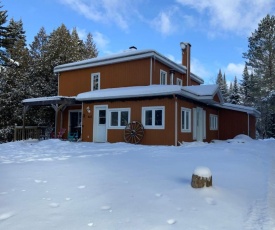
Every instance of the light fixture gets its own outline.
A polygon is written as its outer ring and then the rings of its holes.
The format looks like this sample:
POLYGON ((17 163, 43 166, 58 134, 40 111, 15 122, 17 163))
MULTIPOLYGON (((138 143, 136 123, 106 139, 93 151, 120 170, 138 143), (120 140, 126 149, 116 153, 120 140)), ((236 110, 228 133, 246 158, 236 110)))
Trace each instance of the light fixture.
POLYGON ((86 109, 89 114, 91 111, 89 106, 88 105, 86 109))

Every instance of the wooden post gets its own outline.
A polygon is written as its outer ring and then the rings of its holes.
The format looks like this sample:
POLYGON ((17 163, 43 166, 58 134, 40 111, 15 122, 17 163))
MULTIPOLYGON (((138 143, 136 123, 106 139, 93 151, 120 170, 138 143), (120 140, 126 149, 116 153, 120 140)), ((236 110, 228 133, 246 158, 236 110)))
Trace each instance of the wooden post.
POLYGON ((26 105, 26 106, 23 107, 23 125, 22 136, 22 140, 25 140, 25 117, 26 113, 29 108, 30 107, 26 105))

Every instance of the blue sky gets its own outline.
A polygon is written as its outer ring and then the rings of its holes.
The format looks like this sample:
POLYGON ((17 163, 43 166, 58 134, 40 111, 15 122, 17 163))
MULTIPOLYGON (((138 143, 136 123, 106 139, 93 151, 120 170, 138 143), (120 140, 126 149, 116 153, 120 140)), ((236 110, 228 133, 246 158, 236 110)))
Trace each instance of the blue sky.
POLYGON ((245 60, 242 57, 242 53, 248 50, 248 38, 257 27, 260 20, 268 14, 275 14, 275 0, 2 0, 3 9, 8 11, 8 19, 12 18, 17 21, 22 19, 27 38, 28 45, 32 42, 34 37, 43 25, 48 34, 64 23, 68 29, 76 28, 81 38, 85 39, 88 32, 92 33, 99 52, 99 56, 104 56, 109 54, 121 52, 133 45, 140 49, 153 49, 179 63, 181 62, 180 42, 188 42, 192 45, 191 52, 191 71, 204 79, 207 84, 214 84, 220 68, 226 75, 228 81, 233 81, 234 76, 241 80, 245 60))

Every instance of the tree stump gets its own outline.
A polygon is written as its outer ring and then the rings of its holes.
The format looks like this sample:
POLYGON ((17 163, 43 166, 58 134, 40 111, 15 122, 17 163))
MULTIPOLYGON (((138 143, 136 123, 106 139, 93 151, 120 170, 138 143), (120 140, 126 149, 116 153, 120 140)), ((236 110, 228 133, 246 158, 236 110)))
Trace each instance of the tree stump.
POLYGON ((191 187, 192 186, 194 188, 199 188, 208 187, 212 186, 212 175, 210 169, 206 167, 197 167, 194 171, 192 175, 191 187))

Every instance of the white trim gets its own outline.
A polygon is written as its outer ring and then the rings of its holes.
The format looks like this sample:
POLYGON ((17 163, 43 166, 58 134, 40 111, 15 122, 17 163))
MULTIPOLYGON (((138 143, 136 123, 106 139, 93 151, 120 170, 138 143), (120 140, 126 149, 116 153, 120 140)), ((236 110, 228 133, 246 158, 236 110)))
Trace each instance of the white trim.
POLYGON ((145 129, 165 129, 165 106, 154 106, 150 107, 142 107, 142 123, 145 129), (162 125, 155 125, 155 113, 153 113, 157 110, 161 110, 162 112, 162 125), (151 120, 152 125, 146 125, 146 122, 145 117, 146 119, 145 112, 147 111, 152 111, 152 122, 151 120))
POLYGON ((163 70, 160 70, 160 85, 167 85, 167 72, 163 70), (164 78, 165 79, 162 78, 163 76, 164 78), (164 79, 164 83, 163 81, 164 79))
POLYGON ((175 97, 175 146, 177 146, 178 140, 178 108, 177 97, 175 97))
POLYGON ((194 108, 192 109, 193 113, 193 128, 192 126, 193 134, 193 140, 196 140, 197 138, 197 108, 194 108))
POLYGON ((112 109, 108 109, 108 129, 124 129, 126 125, 121 125, 120 120, 121 122, 121 112, 128 112, 128 121, 126 122, 130 122, 131 113, 131 109, 129 108, 116 108, 112 109), (112 126, 111 123, 112 116, 111 113, 113 112, 118 112, 118 125, 116 126, 112 126))
POLYGON ((212 114, 210 114, 209 117, 209 126, 210 130, 218 130, 218 115, 212 114))
POLYGON ((181 107, 181 132, 188 133, 192 132, 191 131, 191 115, 192 117, 191 109, 189 108, 181 107), (186 116, 185 115, 184 119, 186 125, 187 123, 189 128, 188 129, 186 128, 183 129, 183 125, 182 120, 183 122, 183 118, 182 114, 184 110, 185 114, 188 113, 189 113, 188 120, 186 120, 186 116))
POLYGON ((181 80, 183 79, 177 78, 176 81, 176 85, 182 86, 183 81, 181 80))
POLYGON ((91 91, 92 91, 100 90, 100 72, 96 72, 98 73, 92 73, 91 76, 91 91), (97 82, 98 86, 98 89, 94 89, 94 77, 97 76, 98 76, 98 84, 97 82))

